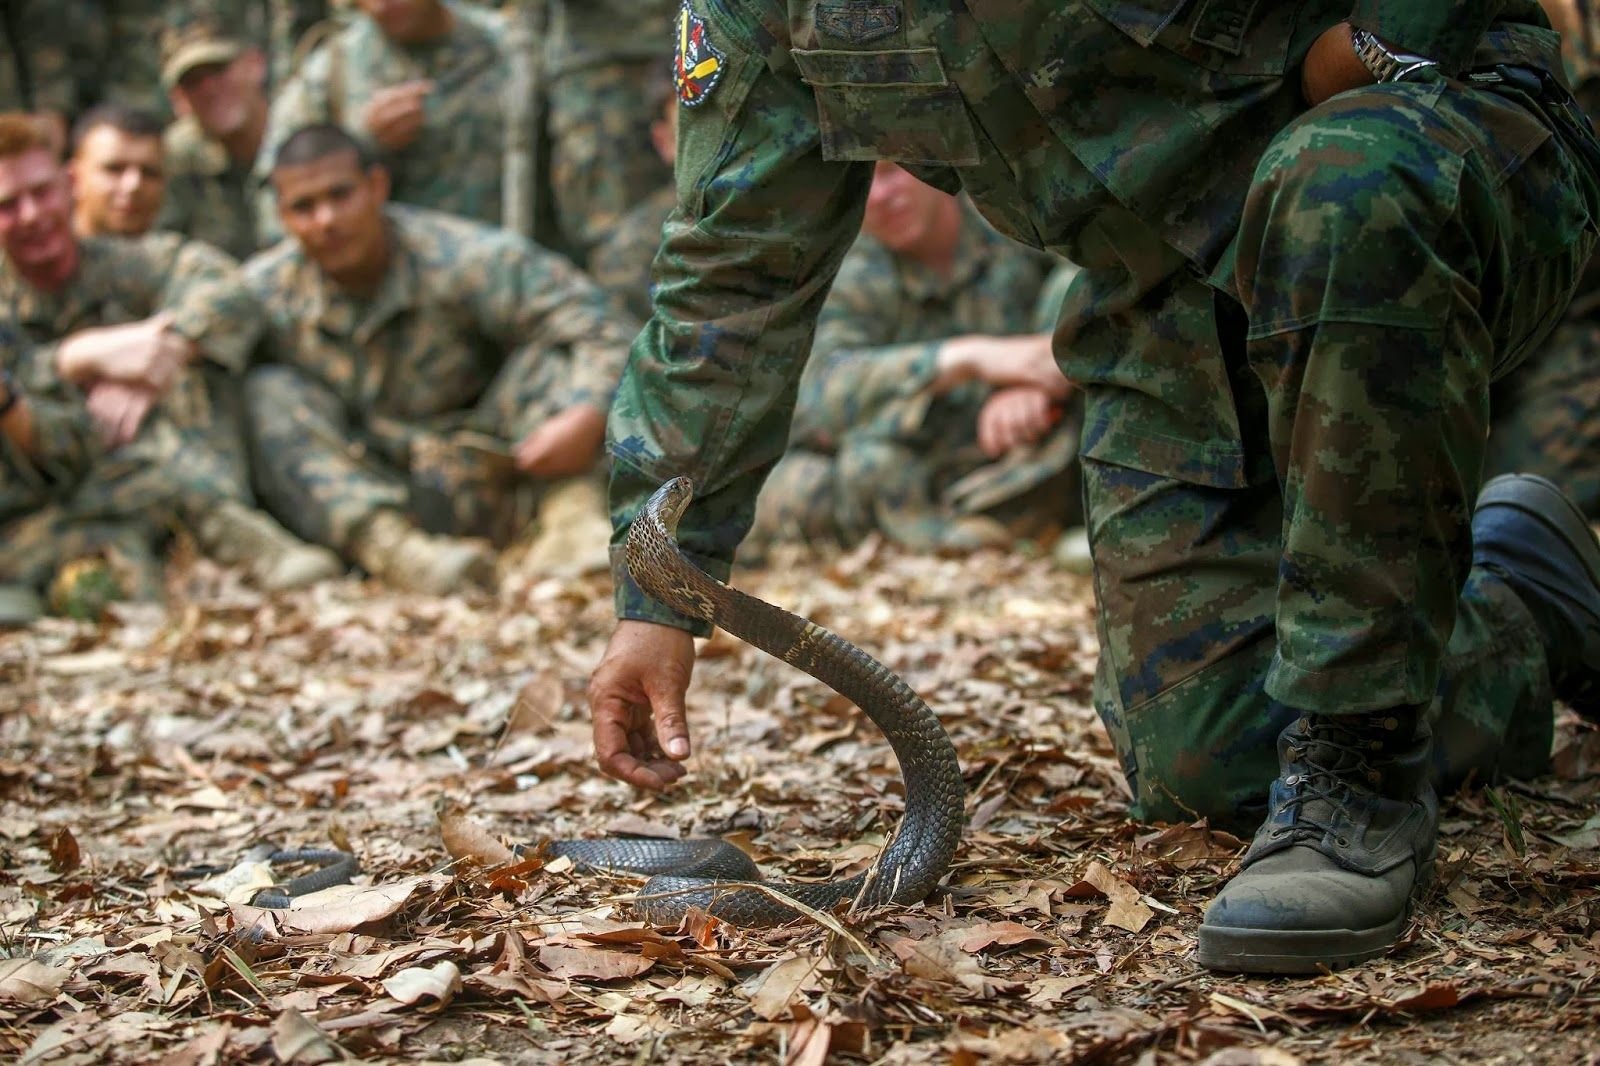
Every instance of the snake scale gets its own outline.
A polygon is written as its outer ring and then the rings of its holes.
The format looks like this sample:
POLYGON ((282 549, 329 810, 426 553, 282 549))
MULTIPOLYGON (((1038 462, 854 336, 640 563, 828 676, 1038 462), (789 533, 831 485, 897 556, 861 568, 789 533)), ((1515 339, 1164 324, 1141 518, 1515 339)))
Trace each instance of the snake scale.
POLYGON ((579 869, 649 875, 638 900, 646 920, 656 924, 677 924, 690 907, 697 907, 737 926, 754 927, 778 925, 800 916, 769 891, 822 911, 848 899, 861 906, 922 901, 950 866, 964 827, 964 788, 954 747, 930 708, 900 677, 853 644, 806 619, 730 587, 704 573, 682 553, 676 539, 676 524, 693 497, 692 481, 679 476, 657 489, 631 528, 624 552, 629 573, 646 593, 684 615, 706 620, 774 657, 798 668, 853 702, 883 731, 898 760, 905 784, 905 814, 887 845, 868 869, 845 880, 801 883, 761 882, 766 891, 739 887, 740 883, 760 880, 760 871, 743 852, 722 840, 663 840, 615 838, 553 841, 548 853, 570 858, 579 869))

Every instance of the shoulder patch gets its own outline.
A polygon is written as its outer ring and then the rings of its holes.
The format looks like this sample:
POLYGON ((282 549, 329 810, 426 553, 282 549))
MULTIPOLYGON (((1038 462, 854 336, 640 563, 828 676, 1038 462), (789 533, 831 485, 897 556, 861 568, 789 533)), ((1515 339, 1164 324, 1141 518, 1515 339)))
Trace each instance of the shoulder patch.
POLYGON ((708 24, 685 3, 680 10, 679 29, 674 71, 674 82, 680 104, 687 107, 697 106, 704 102, 721 79, 725 55, 711 44, 708 24))
POLYGON ((819 3, 815 10, 815 23, 819 31, 829 36, 855 44, 864 44, 892 34, 899 29, 902 20, 898 6, 854 1, 852 2, 835 2, 819 3))

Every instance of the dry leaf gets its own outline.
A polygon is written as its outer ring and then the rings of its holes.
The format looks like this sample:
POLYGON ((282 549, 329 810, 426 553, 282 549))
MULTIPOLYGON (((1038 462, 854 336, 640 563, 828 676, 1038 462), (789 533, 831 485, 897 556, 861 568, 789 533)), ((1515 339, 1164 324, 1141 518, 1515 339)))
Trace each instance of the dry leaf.
POLYGON ((485 867, 495 867, 512 863, 516 857, 513 851, 488 829, 480 825, 461 810, 452 810, 438 816, 439 831, 446 852, 456 861, 469 860, 485 867))
POLYGON ((403 970, 382 982, 383 989, 392 998, 405 1005, 416 1005, 426 1000, 433 1001, 427 1005, 431 1010, 443 1009, 462 987, 461 972, 454 962, 446 960, 429 967, 413 967, 403 970))
POLYGON ((968 927, 958 944, 961 950, 972 953, 980 952, 995 945, 1008 946, 1027 943, 1036 943, 1044 947, 1057 942, 1053 937, 1017 922, 997 921, 968 927))
POLYGON ((331 1039, 311 1021, 297 1010, 283 1010, 274 1020, 272 1028, 272 1048, 276 1061, 285 1064, 317 1064, 336 1060, 342 1057, 331 1039))
POLYGON ((553 976, 566 979, 583 978, 601 981, 635 977, 654 966, 654 960, 636 954, 572 945, 545 944, 539 948, 537 954, 539 964, 553 976))
MULTIPOLYGON (((1081 884, 1089 886, 1096 892, 1107 897, 1111 902, 1105 919, 1107 923, 1134 933, 1140 932, 1153 916, 1153 911, 1141 901, 1141 894, 1132 886, 1114 875, 1101 862, 1093 861, 1085 872, 1081 884)), ((1076 894, 1077 885, 1073 890, 1069 890, 1069 894, 1076 894)))
POLYGON ((50 855, 50 868, 57 873, 69 873, 80 867, 81 859, 78 842, 68 827, 62 827, 50 835, 48 843, 50 855))
POLYGON ((0 1002, 29 1006, 46 1004, 53 1000, 71 973, 71 969, 50 967, 31 959, 0 959, 0 1002))
POLYGON ((760 1019, 773 1020, 788 1016, 790 1007, 806 990, 817 988, 821 984, 818 960, 805 956, 790 956, 769 967, 758 979, 751 996, 750 1008, 760 1019))
MULTIPOLYGON (((347 932, 387 918, 400 911, 414 895, 440 890, 448 886, 450 879, 447 875, 429 874, 373 886, 340 885, 293 899, 289 908, 269 912, 284 931, 302 933, 332 933, 347 932)), ((236 920, 242 927, 249 928, 263 915, 261 909, 236 905, 232 908, 236 920)))

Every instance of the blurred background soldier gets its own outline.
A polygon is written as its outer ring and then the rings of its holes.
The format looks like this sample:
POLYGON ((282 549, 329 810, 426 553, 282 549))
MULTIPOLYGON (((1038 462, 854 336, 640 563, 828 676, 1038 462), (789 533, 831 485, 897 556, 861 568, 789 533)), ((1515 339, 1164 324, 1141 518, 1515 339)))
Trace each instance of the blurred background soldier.
MULTIPOLYGON (((316 49, 280 90, 271 104, 264 148, 255 168, 264 181, 278 148, 295 129, 327 121, 352 130, 392 176, 393 199, 494 224, 501 222, 505 132, 503 100, 508 65, 497 43, 506 29, 498 14, 452 0, 356 0, 362 14, 316 49)), ((264 241, 281 236, 270 190, 263 190, 257 219, 264 241)))
POLYGON ((517 235, 423 209, 388 203, 388 174, 344 130, 325 124, 295 132, 280 149, 271 176, 281 221, 293 238, 246 263, 246 281, 266 309, 269 325, 265 362, 246 380, 257 480, 270 507, 303 537, 334 548, 386 583, 436 595, 491 581, 496 564, 492 546, 509 544, 528 524, 527 487, 542 493, 541 512, 560 511, 560 527, 541 530, 526 565, 549 564, 556 545, 583 545, 593 567, 604 568, 609 532, 598 468, 605 416, 636 325, 612 318, 605 295, 566 261, 517 235))
POLYGON ((761 491, 748 549, 785 539, 851 545, 875 530, 910 549, 963 548, 1007 544, 1021 534, 1041 534, 1075 519, 1075 487, 1061 484, 1075 469, 1077 418, 1062 423, 1070 386, 1055 364, 1048 332, 1035 332, 1036 307, 1051 259, 999 235, 965 202, 920 182, 897 164, 878 163, 859 237, 846 257, 823 310, 797 402, 788 450, 761 491))
POLYGON ((330 553, 304 545, 251 505, 232 373, 240 370, 259 332, 260 312, 239 280, 236 264, 210 246, 165 233, 135 238, 78 237, 72 232, 70 179, 30 115, 0 114, 0 225, 0 320, 8 320, 41 352, 28 385, 49 393, 63 380, 81 389, 104 442, 122 458, 159 467, 181 497, 181 515, 203 550, 222 563, 243 565, 267 588, 292 587, 335 575, 342 569, 330 553))
POLYGON ((163 588, 158 546, 176 519, 170 482, 145 463, 105 453, 80 394, 56 377, 54 389, 25 388, 22 380, 39 377, 30 367, 34 351, 20 336, 0 326, 0 626, 30 622, 44 611, 39 594, 47 589, 58 612, 93 618, 113 598, 154 599, 163 588))
POLYGON ((265 133, 269 103, 266 94, 267 61, 260 49, 226 33, 217 23, 197 19, 168 27, 164 40, 161 79, 180 119, 165 132, 170 193, 160 220, 161 226, 212 244, 243 260, 258 249, 257 201, 251 178, 265 133))
POLYGON ((551 152, 550 177, 565 250, 581 263, 632 207, 671 181, 671 169, 650 146, 650 128, 660 117, 661 83, 669 77, 678 0, 551 0, 550 24, 540 81, 544 95, 551 152))
POLYGON ((652 263, 661 241, 662 227, 677 202, 676 189, 669 177, 675 159, 678 101, 669 78, 659 76, 647 86, 655 117, 649 127, 649 140, 652 149, 667 168, 668 180, 628 211, 590 255, 590 270, 593 277, 630 314, 642 322, 651 316, 650 275, 652 263))
POLYGON ((69 167, 74 195, 73 229, 78 236, 138 236, 150 231, 162 209, 166 180, 162 121, 151 113, 109 102, 90 109, 73 126, 69 167))

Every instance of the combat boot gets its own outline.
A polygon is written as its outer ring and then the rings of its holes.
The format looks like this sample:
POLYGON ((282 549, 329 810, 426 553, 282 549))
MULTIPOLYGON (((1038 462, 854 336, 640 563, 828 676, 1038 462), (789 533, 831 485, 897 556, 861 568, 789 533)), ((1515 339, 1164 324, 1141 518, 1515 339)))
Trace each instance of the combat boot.
POLYGON ((243 567, 261 588, 270 591, 298 588, 342 575, 344 567, 338 556, 330 550, 303 542, 265 513, 233 501, 224 501, 211 508, 196 527, 196 539, 204 552, 220 564, 243 567))
POLYGON ((363 524, 351 547, 353 557, 369 574, 401 590, 431 595, 443 595, 460 592, 468 585, 487 587, 493 580, 496 554, 485 541, 473 538, 461 538, 425 533, 399 512, 385 510, 377 513, 363 524))
POLYGON ((1353 964, 1382 954, 1401 937, 1415 892, 1431 876, 1436 850, 1438 803, 1429 776, 1430 735, 1417 707, 1349 716, 1306 716, 1283 731, 1278 744, 1281 773, 1270 789, 1269 816, 1256 835, 1239 871, 1208 908, 1199 932, 1198 962, 1209 969, 1257 973, 1314 973, 1353 964))
POLYGON ((612 530, 603 483, 595 475, 583 474, 551 483, 541 499, 537 516, 537 532, 515 568, 530 577, 568 578, 606 570, 609 566, 609 543, 612 530))
POLYGON ((1473 521, 1474 564, 1495 573, 1513 590, 1535 620, 1545 648, 1554 695, 1590 720, 1600 720, 1600 546, 1583 513, 1550 481, 1533 475, 1509 474, 1492 479, 1481 491, 1473 521))

